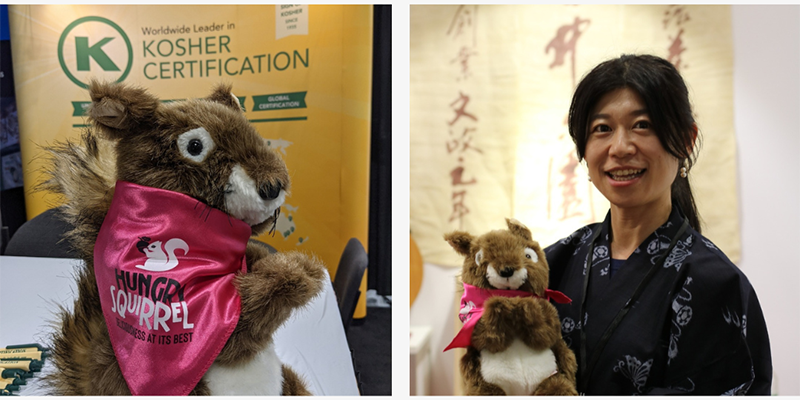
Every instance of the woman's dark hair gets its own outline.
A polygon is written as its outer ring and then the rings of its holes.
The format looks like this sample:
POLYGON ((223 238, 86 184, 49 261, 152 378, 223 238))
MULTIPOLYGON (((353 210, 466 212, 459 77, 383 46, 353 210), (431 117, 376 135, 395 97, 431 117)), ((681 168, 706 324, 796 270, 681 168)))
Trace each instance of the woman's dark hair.
MULTIPOLYGON (((590 114, 597 103, 604 95, 617 89, 629 88, 638 93, 645 103, 653 128, 665 150, 680 161, 679 165, 691 169, 695 161, 700 141, 689 100, 687 87, 676 68, 668 61, 658 57, 649 55, 623 55, 618 58, 606 61, 598 65, 582 79, 575 91, 570 108, 568 119, 569 132, 576 146, 579 160, 583 160, 589 135, 590 114)), ((699 216, 688 179, 679 177, 679 169, 671 188, 671 196, 673 204, 677 204, 689 220, 690 225, 700 233, 700 223, 699 216)))

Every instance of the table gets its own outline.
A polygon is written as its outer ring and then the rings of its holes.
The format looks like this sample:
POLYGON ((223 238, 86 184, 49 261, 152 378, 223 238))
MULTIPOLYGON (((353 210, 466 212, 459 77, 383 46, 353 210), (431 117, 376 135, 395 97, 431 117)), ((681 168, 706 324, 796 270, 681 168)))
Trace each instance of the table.
MULTIPOLYGON (((75 277, 81 260, 66 259, 0 256, 0 346, 36 342, 47 343, 59 304, 71 309, 77 293, 75 277)), ((304 376, 309 389, 315 395, 359 395, 350 353, 332 285, 328 277, 323 293, 315 298, 307 307, 295 311, 289 319, 275 334, 276 351, 280 359, 304 376)), ((23 395, 42 395, 34 377, 18 394, 23 395)), ((45 363, 45 369, 36 375, 51 372, 52 363, 45 363)))

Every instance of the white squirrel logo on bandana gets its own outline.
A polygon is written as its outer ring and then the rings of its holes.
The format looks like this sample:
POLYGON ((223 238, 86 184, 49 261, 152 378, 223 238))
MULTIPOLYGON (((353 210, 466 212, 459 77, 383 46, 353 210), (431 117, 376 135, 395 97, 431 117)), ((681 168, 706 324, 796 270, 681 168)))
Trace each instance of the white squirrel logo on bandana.
MULTIPOLYGON (((166 332, 170 332, 169 322, 182 322, 183 329, 190 329, 194 328, 194 323, 188 322, 188 305, 184 298, 184 292, 185 286, 179 281, 166 277, 157 278, 151 285, 152 276, 139 273, 115 270, 115 278, 119 288, 113 285, 110 288, 112 295, 112 304, 111 311, 119 314, 120 318, 125 318, 126 313, 137 315, 139 319, 139 326, 146 325, 148 330, 158 331, 160 326, 166 332), (177 297, 177 301, 173 301, 173 297, 177 297)), ((172 238, 162 245, 161 241, 152 242, 150 237, 140 237, 135 247, 148 258, 143 265, 135 265, 136 268, 153 272, 167 272, 178 266, 179 262, 175 254, 175 249, 183 250, 183 255, 188 254, 189 246, 184 240, 177 238, 172 238)), ((124 329, 136 329, 123 321, 118 321, 124 329)))
POLYGON ((178 249, 183 250, 185 256, 189 250, 188 244, 181 239, 177 238, 170 239, 162 248, 162 241, 157 241, 150 243, 150 237, 141 237, 137 245, 138 250, 146 255, 147 259, 144 265, 136 265, 137 268, 149 271, 159 272, 168 271, 176 267, 179 262, 174 251, 178 249))
POLYGON ((459 319, 460 319, 462 323, 464 323, 469 320, 471 316, 470 312, 475 306, 474 302, 470 301, 466 302, 468 303, 463 303, 463 307, 461 309, 459 313, 459 319))

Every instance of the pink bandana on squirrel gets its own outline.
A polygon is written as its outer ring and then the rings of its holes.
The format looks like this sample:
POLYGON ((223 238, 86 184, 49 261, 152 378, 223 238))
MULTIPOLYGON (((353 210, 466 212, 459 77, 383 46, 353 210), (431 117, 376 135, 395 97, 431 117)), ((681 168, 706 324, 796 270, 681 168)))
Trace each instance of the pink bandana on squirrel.
POLYGON ((134 395, 186 395, 195 387, 222 349, 237 324, 241 310, 240 297, 233 283, 236 273, 246 273, 245 250, 251 231, 249 225, 184 194, 118 181, 110 208, 99 233, 94 250, 94 266, 103 312, 115 354, 128 387, 134 395))
MULTIPOLYGON (((471 337, 474 329, 484 310, 483 306, 486 300, 494 296, 514 298, 515 297, 540 297, 535 294, 527 291, 517 290, 493 289, 485 289, 464 283, 464 292, 462 296, 459 317, 464 324, 462 328, 453 340, 443 351, 449 350, 453 348, 464 347, 468 347, 471 343, 471 337)), ((554 301, 561 304, 571 303, 571 299, 564 294, 558 291, 546 289, 545 294, 545 299, 554 301)))

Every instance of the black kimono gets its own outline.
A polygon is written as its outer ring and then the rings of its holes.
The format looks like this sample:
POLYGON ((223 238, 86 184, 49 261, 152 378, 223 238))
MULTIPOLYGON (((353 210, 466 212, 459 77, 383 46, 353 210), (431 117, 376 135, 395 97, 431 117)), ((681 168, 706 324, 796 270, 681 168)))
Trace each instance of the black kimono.
POLYGON ((688 226, 678 209, 674 207, 668 221, 649 236, 611 278, 610 269, 610 212, 603 223, 586 226, 545 249, 550 269, 550 288, 561 291, 574 300, 571 304, 556 304, 561 320, 563 337, 578 359, 578 387, 580 393, 606 395, 643 394, 689 394, 698 395, 747 394, 770 395, 772 372, 770 347, 766 325, 755 291, 745 276, 715 245, 688 226), (592 261, 587 283, 585 274, 586 263, 592 261), (583 343, 581 329, 586 327, 583 343))

